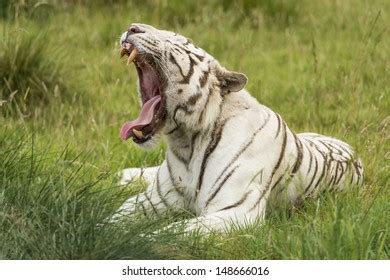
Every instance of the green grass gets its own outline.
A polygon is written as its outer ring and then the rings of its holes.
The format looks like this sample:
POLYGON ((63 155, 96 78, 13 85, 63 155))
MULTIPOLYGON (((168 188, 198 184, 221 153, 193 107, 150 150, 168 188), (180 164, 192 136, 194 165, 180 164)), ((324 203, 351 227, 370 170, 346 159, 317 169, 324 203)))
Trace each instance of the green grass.
POLYGON ((390 201, 389 172, 390 69, 389 2, 380 0, 284 1, 208 1, 196 6, 190 1, 114 1, 109 5, 102 1, 48 1, 47 6, 37 1, 4 1, 0 6, 0 123, 2 127, 0 134, 0 259, 126 259, 151 258, 294 259, 389 259, 390 201), (143 187, 139 183, 124 190, 117 187, 115 173, 125 167, 157 165, 164 159, 165 144, 152 151, 141 150, 132 143, 122 143, 118 136, 121 124, 139 114, 135 71, 118 58, 118 38, 130 22, 145 22, 164 29, 174 30, 192 39, 230 69, 244 72, 249 78, 248 90, 261 102, 281 114, 295 132, 311 131, 335 136, 346 141, 356 148, 365 165, 365 183, 363 189, 337 194, 324 194, 317 199, 306 201, 302 208, 270 211, 264 224, 235 230, 228 234, 203 237, 195 234, 186 237, 167 232, 152 241, 145 235, 182 216, 135 218, 108 225, 105 220, 126 198, 143 187))

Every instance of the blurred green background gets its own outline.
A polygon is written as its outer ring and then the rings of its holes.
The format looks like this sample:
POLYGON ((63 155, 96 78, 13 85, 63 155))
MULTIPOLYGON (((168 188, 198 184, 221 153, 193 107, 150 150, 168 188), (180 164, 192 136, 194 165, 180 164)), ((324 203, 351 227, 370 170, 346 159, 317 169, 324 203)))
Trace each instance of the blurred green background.
POLYGON ((124 1, 80 0, 69 1, 0 0, 0 165, 0 258, 12 259, 163 258, 332 259, 387 259, 389 255, 389 182, 390 48, 389 23, 390 1, 342 0, 317 1, 309 0, 261 0, 159 1, 145 0, 124 1), (268 214, 265 225, 235 230, 226 236, 212 235, 206 238, 196 235, 184 237, 167 232, 152 243, 141 234, 189 214, 168 217, 129 219, 114 225, 104 224, 104 218, 115 210, 128 195, 135 193, 145 186, 140 182, 123 190, 115 186, 116 178, 112 174, 125 167, 157 165, 164 159, 164 144, 152 151, 141 150, 132 143, 120 141, 118 135, 122 123, 138 115, 139 109, 136 87, 137 77, 134 70, 119 59, 119 36, 132 22, 142 22, 183 34, 211 54, 229 69, 245 73, 249 78, 247 89, 262 103, 281 114, 292 130, 297 132, 312 131, 338 137, 354 146, 363 160, 366 178, 364 188, 344 194, 325 194, 318 199, 307 201, 301 209, 282 209, 268 214))

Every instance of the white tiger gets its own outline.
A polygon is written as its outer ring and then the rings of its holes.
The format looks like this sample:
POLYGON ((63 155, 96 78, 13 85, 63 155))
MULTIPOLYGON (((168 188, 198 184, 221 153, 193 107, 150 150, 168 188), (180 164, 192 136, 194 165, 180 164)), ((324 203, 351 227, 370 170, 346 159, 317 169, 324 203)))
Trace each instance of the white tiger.
POLYGON ((294 134, 279 115, 261 104, 244 89, 248 78, 243 74, 229 71, 222 67, 217 60, 182 36, 172 32, 160 30, 146 24, 132 24, 120 38, 121 56, 128 55, 128 63, 134 62, 139 76, 139 90, 142 103, 141 113, 137 119, 123 125, 120 135, 123 140, 131 139, 143 147, 152 147, 160 136, 165 136, 168 144, 165 161, 159 166, 144 169, 136 168, 125 169, 122 173, 122 184, 142 177, 150 183, 146 191, 128 199, 112 218, 133 213, 138 209, 152 212, 161 213, 169 209, 187 209, 197 216, 187 221, 185 230, 216 231, 227 231, 231 222, 240 225, 251 223, 264 218, 266 208, 269 201, 281 202, 286 200, 295 203, 306 196, 316 195, 321 189, 341 189, 348 185, 362 185, 363 171, 360 160, 355 158, 353 148, 340 140, 312 133, 294 134))

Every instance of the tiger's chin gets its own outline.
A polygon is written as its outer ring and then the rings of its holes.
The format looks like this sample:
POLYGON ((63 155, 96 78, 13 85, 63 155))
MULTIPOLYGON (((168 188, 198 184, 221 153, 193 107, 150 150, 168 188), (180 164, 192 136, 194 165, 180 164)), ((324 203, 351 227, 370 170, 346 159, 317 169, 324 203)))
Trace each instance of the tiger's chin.
POLYGON ((134 141, 137 145, 143 149, 147 150, 155 148, 160 143, 161 137, 161 133, 155 133, 153 136, 149 137, 146 141, 138 143, 135 141, 134 141))

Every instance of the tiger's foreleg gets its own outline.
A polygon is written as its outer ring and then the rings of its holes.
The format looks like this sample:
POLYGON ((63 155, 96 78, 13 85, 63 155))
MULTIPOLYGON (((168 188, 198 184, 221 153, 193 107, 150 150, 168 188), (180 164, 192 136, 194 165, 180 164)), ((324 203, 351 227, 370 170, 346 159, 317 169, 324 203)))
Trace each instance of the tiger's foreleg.
POLYGON ((155 167, 141 168, 128 168, 123 170, 119 172, 118 177, 119 175, 120 179, 119 185, 123 186, 133 182, 140 179, 145 180, 148 184, 152 184, 160 167, 161 166, 153 166, 155 167))
POLYGON ((210 207, 209 211, 198 217, 187 220, 188 221, 173 223, 164 229, 169 229, 181 231, 184 224, 184 233, 188 233, 192 231, 197 231, 203 234, 206 234, 210 232, 220 232, 222 233, 227 232, 232 229, 243 227, 263 221, 264 219, 266 208, 266 202, 269 196, 269 191, 267 191, 266 186, 253 183, 247 189, 244 193, 237 195, 238 199, 230 202, 227 200, 225 204, 220 204, 216 207, 210 207))
POLYGON ((173 185, 168 175, 166 163, 164 162, 161 166, 144 169, 143 174, 138 168, 125 169, 127 177, 129 180, 141 178, 139 176, 150 183, 145 191, 141 193, 131 197, 125 201, 122 205, 111 218, 110 220, 114 221, 123 216, 128 216, 137 213, 139 210, 145 214, 155 213, 156 214, 161 214, 170 209, 176 209, 183 208, 184 204, 184 199, 173 185))
POLYGON ((202 216, 188 220, 185 224, 184 233, 195 231, 205 234, 212 232, 227 232, 232 229, 246 226, 254 223, 257 221, 261 221, 261 216, 251 215, 246 213, 240 212, 233 210, 227 210, 219 212, 212 213, 202 216))
POLYGON ((194 218, 181 222, 177 222, 170 225, 163 230, 177 230, 181 231, 184 224, 184 233, 188 233, 193 231, 205 234, 212 232, 220 232, 222 233, 227 232, 231 229, 247 226, 263 220, 263 215, 257 215, 243 212, 232 209, 208 214, 194 218))

